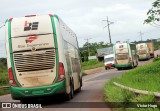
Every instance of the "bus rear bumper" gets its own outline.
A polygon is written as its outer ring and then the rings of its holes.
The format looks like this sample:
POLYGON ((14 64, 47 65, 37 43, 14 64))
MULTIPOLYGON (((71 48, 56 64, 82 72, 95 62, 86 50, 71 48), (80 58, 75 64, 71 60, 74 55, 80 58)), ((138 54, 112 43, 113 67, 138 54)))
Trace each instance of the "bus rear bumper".
POLYGON ((144 60, 148 60, 150 58, 148 57, 140 57, 142 58, 139 57, 138 59, 139 61, 144 60))
POLYGON ((66 89, 66 82, 64 79, 63 81, 56 83, 55 83, 52 85, 48 86, 34 87, 30 88, 26 88, 18 87, 10 86, 12 99, 17 100, 28 98, 43 97, 47 96, 51 96, 55 94, 58 94, 65 93, 66 89))
POLYGON ((115 64, 115 68, 125 68, 132 67, 132 63, 127 63, 129 64, 115 64))

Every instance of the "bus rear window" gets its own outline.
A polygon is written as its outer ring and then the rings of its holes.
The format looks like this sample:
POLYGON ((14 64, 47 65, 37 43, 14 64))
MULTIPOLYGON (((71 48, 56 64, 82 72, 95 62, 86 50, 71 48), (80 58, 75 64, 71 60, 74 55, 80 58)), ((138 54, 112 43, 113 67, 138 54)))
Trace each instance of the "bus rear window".
POLYGON ((146 50, 139 50, 139 54, 146 54, 146 50))
POLYGON ((128 53, 120 53, 116 55, 117 60, 124 60, 128 59, 128 53))

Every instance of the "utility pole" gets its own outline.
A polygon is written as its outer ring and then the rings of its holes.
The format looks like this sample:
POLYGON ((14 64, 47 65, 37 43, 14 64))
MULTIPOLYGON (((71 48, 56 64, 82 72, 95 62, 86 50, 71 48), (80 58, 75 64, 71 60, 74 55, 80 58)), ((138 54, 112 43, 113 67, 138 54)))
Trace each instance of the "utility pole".
POLYGON ((93 38, 86 38, 88 39, 84 39, 87 40, 87 44, 89 56, 90 56, 89 45, 89 40, 93 38))
POLYGON ((106 21, 107 23, 107 24, 104 28, 108 27, 108 31, 109 35, 110 44, 112 44, 111 37, 110 30, 109 26, 115 22, 110 22, 108 19, 108 15, 106 20, 102 20, 102 21, 106 21))
POLYGON ((131 39, 126 39, 126 40, 129 44, 129 40, 131 39))
POLYGON ((137 32, 139 33, 141 38, 141 43, 142 41, 142 37, 143 33, 140 31, 141 32, 137 32))

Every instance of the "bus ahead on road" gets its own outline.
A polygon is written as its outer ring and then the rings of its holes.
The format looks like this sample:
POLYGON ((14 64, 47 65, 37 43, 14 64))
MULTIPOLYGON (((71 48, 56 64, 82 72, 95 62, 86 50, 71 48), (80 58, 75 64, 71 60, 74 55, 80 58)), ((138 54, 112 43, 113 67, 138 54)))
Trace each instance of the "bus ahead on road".
POLYGON ((36 97, 39 98, 45 96, 49 96, 57 94, 64 94, 67 100, 73 98, 74 91, 81 92, 82 80, 82 74, 79 53, 79 49, 76 34, 56 15, 48 14, 50 15, 43 15, 39 16, 33 15, 17 18, 11 18, 6 21, 6 44, 7 60, 9 76, 11 95, 13 99, 20 100, 23 102, 36 97))
POLYGON ((140 60, 145 60, 150 59, 150 53, 149 49, 147 45, 147 43, 140 43, 136 45, 138 58, 140 60))
POLYGON ((115 59, 115 68, 119 69, 117 70, 124 68, 132 68, 138 65, 138 58, 136 52, 136 46, 135 44, 127 43, 116 43, 114 46, 113 51, 114 49, 115 59))

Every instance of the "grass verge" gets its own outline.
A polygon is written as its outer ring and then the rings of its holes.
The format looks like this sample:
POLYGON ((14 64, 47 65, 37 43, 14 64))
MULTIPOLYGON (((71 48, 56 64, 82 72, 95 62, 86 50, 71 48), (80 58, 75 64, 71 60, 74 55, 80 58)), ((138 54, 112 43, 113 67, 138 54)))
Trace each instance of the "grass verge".
POLYGON ((105 100, 107 102, 115 102, 115 105, 117 105, 121 107, 117 109, 115 108, 112 110, 123 111, 123 110, 130 111, 159 111, 160 109, 156 108, 125 108, 124 110, 124 107, 128 105, 131 101, 131 103, 138 102, 156 102, 154 95, 146 95, 136 94, 132 92, 122 89, 114 85, 113 82, 116 82, 123 85, 137 89, 144 90, 159 92, 160 90, 160 84, 159 86, 160 80, 160 70, 159 65, 160 67, 160 61, 156 60, 158 61, 153 62, 153 63, 138 67, 132 70, 125 72, 121 77, 113 78, 105 84, 104 88, 105 100))
POLYGON ((104 65, 104 63, 103 62, 99 62, 95 59, 96 60, 90 60, 86 62, 83 62, 82 65, 82 69, 85 70, 92 69, 100 67, 103 67, 104 65))
MULTIPOLYGON (((4 69, 0 71, 0 86, 9 86, 8 75, 7 69, 4 69)), ((6 89, 0 89, 0 95, 9 94, 10 92, 10 90, 6 89)))

